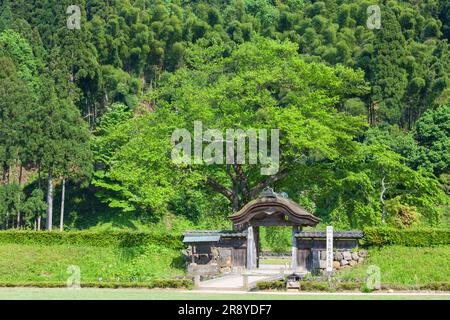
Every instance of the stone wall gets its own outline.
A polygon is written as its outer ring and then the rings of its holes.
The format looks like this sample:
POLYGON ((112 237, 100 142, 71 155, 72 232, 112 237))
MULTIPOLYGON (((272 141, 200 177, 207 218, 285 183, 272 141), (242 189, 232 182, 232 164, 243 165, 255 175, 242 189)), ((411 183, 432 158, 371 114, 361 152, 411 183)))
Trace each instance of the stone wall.
MULTIPOLYGON (((333 270, 337 270, 345 268, 349 268, 357 265, 358 264, 362 263, 367 255, 367 251, 363 249, 359 249, 357 250, 335 250, 333 255, 334 257, 333 266, 333 270)), ((320 270, 322 271, 326 269, 326 251, 320 251, 320 270)))

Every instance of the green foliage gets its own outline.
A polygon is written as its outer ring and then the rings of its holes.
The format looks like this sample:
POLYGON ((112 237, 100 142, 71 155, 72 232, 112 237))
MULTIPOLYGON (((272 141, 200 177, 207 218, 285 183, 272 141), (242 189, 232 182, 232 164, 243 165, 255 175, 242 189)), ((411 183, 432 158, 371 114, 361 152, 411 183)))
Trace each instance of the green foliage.
POLYGON ((434 282, 426 284, 420 286, 420 290, 424 290, 443 291, 450 291, 450 282, 434 282))
POLYGON ((258 290, 286 290, 286 280, 274 280, 272 281, 258 281, 256 284, 257 291, 258 290))
MULTIPOLYGON (((412 170, 402 163, 403 159, 400 155, 387 149, 383 144, 373 144, 375 145, 361 146, 355 153, 348 157, 339 159, 338 169, 335 173, 335 179, 329 179, 328 193, 319 196, 320 201, 330 204, 332 221, 336 221, 337 227, 360 227, 370 225, 377 225, 381 223, 382 204, 380 198, 383 187, 383 180, 387 189, 383 197, 386 200, 400 197, 400 202, 405 205, 417 207, 418 211, 422 216, 424 222, 431 224, 437 224, 441 217, 442 212, 437 206, 445 202, 446 198, 439 185, 434 178, 420 172, 412 170)), ((322 210, 322 203, 318 203, 318 208, 322 210)))
POLYGON ((184 275, 184 265, 180 255, 180 250, 153 243, 149 243, 141 247, 95 246, 76 244, 41 245, 37 244, 16 244, 0 243, 0 253, 2 257, 0 261, 0 284, 21 285, 42 285, 63 286, 67 285, 67 280, 71 273, 67 271, 69 266, 74 265, 80 267, 81 281, 81 286, 98 287, 153 287, 157 285, 179 286, 189 283, 184 280, 155 281, 157 284, 152 284, 153 280, 179 277, 184 275))
POLYGON ((190 289, 194 286, 192 280, 186 279, 155 279, 153 280, 152 280, 149 286, 151 288, 179 288, 190 289))
POLYGON ((300 282, 300 290, 303 291, 330 291, 334 290, 329 286, 329 283, 325 281, 305 280, 300 282))
POLYGON ((21 210, 22 203, 23 199, 23 195, 20 187, 16 184, 8 184, 4 186, 0 186, 0 223, 4 225, 8 225, 10 218, 13 225, 15 219, 16 221, 16 216, 21 210))
POLYGON ((340 282, 351 282, 365 284, 368 276, 367 272, 369 266, 378 266, 381 272, 380 277, 381 289, 408 290, 429 290, 433 288, 437 290, 444 290, 448 287, 450 280, 448 270, 448 261, 450 257, 450 253, 448 245, 429 247, 414 247, 397 245, 376 247, 369 248, 367 257, 363 263, 351 268, 338 270, 335 276, 340 282))
POLYGON ((35 137, 26 133, 33 132, 31 127, 35 124, 30 118, 33 113, 32 109, 34 105, 33 97, 25 82, 18 78, 17 70, 11 58, 0 55, 0 111, 2 115, 0 119, 0 160, 2 163, 4 176, 6 173, 6 167, 11 166, 18 157, 25 161, 28 160, 28 149, 31 144, 30 139, 35 137))
POLYGON ((370 293, 374 291, 374 289, 372 288, 370 288, 366 285, 368 284, 363 284, 361 287, 361 292, 366 293, 370 293))
POLYGON ((407 73, 400 62, 404 60, 407 54, 405 48, 406 42, 394 13, 390 7, 386 6, 381 9, 383 13, 382 19, 383 27, 378 31, 374 42, 373 57, 371 60, 369 75, 372 86, 372 104, 378 106, 373 108, 379 108, 378 112, 382 121, 390 123, 399 123, 401 115, 401 100, 405 92, 408 83, 407 73))
POLYGON ((180 213, 180 199, 184 206, 195 197, 196 209, 203 206, 209 214, 211 207, 217 208, 217 202, 223 208, 228 200, 235 210, 258 193, 251 188, 265 180, 258 172, 260 166, 242 165, 231 178, 226 166, 178 166, 170 161, 171 144, 169 138, 174 129, 182 127, 192 130, 193 120, 202 120, 204 128, 280 128, 282 156, 279 171, 290 174, 276 184, 323 218, 334 221, 338 228, 352 228, 381 223, 382 204, 379 199, 384 179, 389 186, 383 200, 399 197, 402 205, 416 207, 425 222, 438 223, 441 213, 437 206, 446 201, 437 181, 424 173, 413 170, 417 145, 410 134, 401 140, 402 133, 392 129, 392 136, 378 129, 371 130, 365 143, 360 145, 354 141, 362 134, 365 126, 361 118, 348 112, 339 113, 332 107, 345 99, 351 90, 356 94, 364 93, 366 89, 361 74, 340 66, 329 68, 317 63, 306 63, 296 53, 295 45, 288 42, 277 42, 259 38, 252 43, 245 43, 235 48, 229 57, 221 59, 221 54, 226 48, 220 43, 209 46, 201 42, 188 51, 186 58, 188 66, 170 74, 165 74, 160 86, 149 99, 157 101, 157 111, 128 119, 124 109, 111 110, 111 117, 117 120, 114 125, 108 125, 109 114, 104 115, 107 122, 100 125, 97 137, 98 158, 103 164, 96 174, 95 185, 101 188, 100 197, 112 207, 128 211, 151 212, 158 216, 171 208, 180 213), (207 183, 212 180, 223 186, 225 198, 221 199, 216 189, 207 183), (207 201, 211 194, 215 194, 214 201, 207 201), (305 80, 297 81, 300 73, 305 80), (319 83, 322 87, 321 91, 316 91, 319 83), (405 160, 399 154, 411 157, 405 160))
POLYGON ((400 202, 400 196, 390 200, 386 202, 387 211, 396 227, 402 228, 403 227, 410 227, 416 224, 419 220, 419 215, 415 207, 413 206, 402 205, 400 202))
POLYGON ((235 210, 262 190, 255 188, 267 178, 261 174, 262 165, 253 166, 245 165, 233 168, 236 182, 246 178, 249 184, 245 189, 240 181, 234 189, 226 165, 204 166, 189 166, 177 165, 172 162, 170 155, 173 146, 169 138, 176 128, 192 128, 194 120, 201 120, 205 129, 217 128, 225 133, 225 128, 238 128, 244 130, 251 128, 279 128, 281 132, 281 148, 284 152, 278 171, 296 173, 307 168, 309 163, 331 161, 339 157, 345 150, 354 148, 353 136, 364 128, 363 118, 338 113, 333 107, 344 94, 365 92, 362 74, 340 66, 333 68, 320 64, 304 62, 298 55, 294 43, 280 42, 258 38, 256 42, 239 45, 227 59, 219 58, 216 53, 226 49, 218 43, 210 57, 205 54, 204 44, 200 44, 188 52, 189 68, 183 68, 172 74, 165 74, 159 89, 155 91, 151 98, 157 101, 158 108, 153 112, 119 123, 114 127, 100 128, 99 147, 103 145, 115 148, 110 159, 105 159, 103 169, 96 173, 95 185, 115 192, 115 198, 110 200, 111 192, 104 198, 114 207, 122 207, 126 210, 143 210, 159 213, 164 212, 174 202, 192 189, 206 195, 216 191, 205 182, 215 180, 233 194, 226 197, 233 205, 235 210), (116 140, 108 141, 108 136, 116 140), (217 73, 219 69, 227 72, 217 73), (221 108, 215 106, 220 102, 221 108))
POLYGON ((112 104, 117 103, 122 103, 126 104, 130 108, 136 108, 139 102, 138 95, 141 89, 141 85, 138 79, 134 79, 126 72, 108 65, 102 67, 103 85, 105 93, 105 98, 109 101, 107 102, 112 104))
POLYGON ((125 248, 144 246, 148 244, 153 244, 162 246, 173 249, 182 249, 184 246, 181 241, 182 237, 181 234, 158 233, 125 231, 110 231, 106 232, 86 231, 72 231, 63 233, 42 231, 12 230, 0 231, 0 243, 30 244, 45 245, 59 245, 63 244, 91 246, 96 247, 102 247, 113 246, 125 248))
MULTIPOLYGON (((67 18, 65 11, 70 2, 65 0, 56 4, 44 3, 38 8, 23 1, 12 4, 5 2, 0 6, 0 31, 11 29, 22 34, 29 42, 37 56, 46 56, 42 52, 60 50, 60 56, 67 69, 66 79, 72 77, 79 89, 80 98, 78 105, 84 116, 88 117, 92 126, 112 102, 121 102, 135 106, 137 93, 134 89, 139 82, 150 87, 157 86, 162 72, 178 70, 186 64, 186 51, 191 45, 206 39, 213 42, 219 39, 229 48, 237 44, 251 41, 258 35, 277 40, 290 40, 298 45, 298 51, 309 59, 326 62, 334 65, 339 63, 354 68, 362 67, 373 87, 370 101, 365 101, 367 109, 381 121, 391 123, 399 122, 403 127, 410 127, 423 111, 431 107, 435 99, 444 89, 448 80, 448 50, 445 40, 448 36, 448 5, 417 5, 407 2, 380 4, 384 29, 372 30, 366 27, 368 2, 364 0, 352 0, 319 2, 296 0, 278 2, 262 0, 224 2, 215 0, 187 2, 152 0, 140 1, 120 0, 113 3, 104 0, 80 1, 83 28, 74 33, 63 27, 67 18), (123 75, 122 84, 131 79, 133 89, 111 86, 117 79, 117 75, 123 75), (129 90, 127 101, 120 95, 129 90), (92 109, 96 109, 96 114, 90 115, 92 109), (109 90, 115 92, 111 98, 109 90), (388 70, 396 70, 391 75, 388 70)), ((358 112, 364 111, 359 104, 358 112)))
POLYGON ((437 175, 444 173, 449 172, 450 156, 450 103, 439 107, 434 110, 429 110, 417 121, 415 131, 417 140, 420 146, 418 158, 418 167, 423 167, 433 172, 437 175))
POLYGON ((15 228, 23 227, 30 228, 35 227, 36 218, 44 216, 47 206, 43 199, 44 199, 44 193, 39 189, 34 189, 29 196, 26 195, 18 184, 12 183, 4 185, 0 185, 0 223, 6 230, 10 227, 15 228))
POLYGON ((360 283, 356 282, 346 281, 348 282, 338 282, 336 288, 337 291, 351 291, 360 290, 361 288, 361 287, 360 283))
MULTIPOLYGON (((92 282, 83 281, 80 286, 83 288, 109 288, 113 289, 124 288, 170 288, 187 289, 191 289, 193 285, 192 280, 186 279, 155 279, 148 282, 106 282, 102 281, 92 282)), ((36 281, 14 282, 4 282, 0 282, 0 287, 22 287, 45 288, 67 288, 67 283, 64 281, 54 282, 36 281)))
POLYGON ((33 51, 27 40, 23 38, 20 34, 12 30, 7 30, 0 33, 0 50, 3 54, 11 59, 16 67, 17 71, 18 78, 32 86, 34 85, 37 69, 37 63, 33 53, 33 51))
POLYGON ((260 228, 260 234, 261 244, 262 250, 269 250, 278 253, 282 253, 289 252, 292 242, 292 231, 290 228, 278 227, 266 227, 264 228, 260 228))
MULTIPOLYGON (((281 129, 283 179, 276 178, 271 187, 284 191, 323 219, 342 229, 381 224, 381 213, 389 203, 398 202, 397 209, 388 209, 386 220, 393 225, 399 212, 416 212, 420 223, 436 225, 442 220, 442 205, 449 201, 440 189, 448 170, 449 157, 448 102, 449 65, 448 35, 449 7, 446 2, 429 2, 419 5, 406 1, 381 3, 382 29, 370 30, 366 25, 368 0, 318 1, 169 1, 155 0, 79 1, 82 15, 82 28, 74 32, 65 28, 69 0, 56 2, 3 1, 0 7, 0 158, 3 184, 21 167, 39 185, 43 176, 53 169, 56 183, 63 176, 78 188, 81 181, 88 182, 95 162, 95 176, 90 187, 79 189, 81 193, 93 193, 115 213, 136 213, 154 222, 170 212, 196 223, 223 224, 224 217, 259 193, 257 186, 265 183, 258 166, 233 167, 228 172, 226 166, 180 167, 170 162, 170 136, 175 128, 192 129, 192 120, 202 120, 207 128, 277 128, 281 129), (220 193, 210 185, 212 180, 229 191, 220 193), (366 118, 372 127, 365 135, 366 118), (381 196, 382 180, 388 186, 381 196), (92 140, 88 127, 96 136, 92 140)), ((80 195, 85 202, 71 207, 73 217, 83 215, 82 209, 98 203, 89 195, 80 195)), ((43 208, 36 194, 34 209, 26 208, 26 217, 41 216, 43 208)))
POLYGON ((366 227, 364 230, 364 236, 361 242, 364 246, 375 246, 380 247, 390 245, 397 245, 415 247, 424 247, 444 245, 450 244, 450 229, 427 228, 425 227, 419 228, 401 229, 389 227, 366 227))
POLYGON ((34 223, 33 219, 35 218, 44 216, 47 206, 46 202, 44 200, 44 192, 39 189, 34 189, 29 197, 26 198, 21 207, 21 211, 23 215, 22 219, 24 220, 23 226, 27 227, 31 227, 34 223))

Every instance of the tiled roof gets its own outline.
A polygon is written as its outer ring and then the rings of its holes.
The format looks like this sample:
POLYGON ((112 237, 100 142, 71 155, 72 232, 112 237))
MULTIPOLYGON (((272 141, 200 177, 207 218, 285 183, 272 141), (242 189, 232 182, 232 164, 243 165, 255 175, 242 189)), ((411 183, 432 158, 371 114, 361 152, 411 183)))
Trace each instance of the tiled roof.
POLYGON ((247 233, 246 231, 223 230, 222 230, 189 230, 191 231, 186 231, 184 234, 185 238, 186 236, 195 237, 210 236, 231 237, 246 237, 247 233))
POLYGON ((282 211, 287 212, 295 218, 302 219, 301 221, 305 221, 305 225, 315 226, 320 220, 320 219, 307 211, 295 202, 285 197, 280 196, 280 194, 274 193, 269 194, 265 193, 260 197, 249 202, 240 210, 229 217, 235 224, 252 218, 248 217, 257 212, 266 212, 269 214, 273 212, 282 211))
MULTIPOLYGON (((335 231, 333 234, 333 238, 353 238, 353 239, 357 238, 358 239, 363 237, 363 231, 355 230, 353 231, 335 231)), ((294 237, 301 238, 326 238, 326 231, 322 231, 313 230, 309 231, 301 231, 296 233, 294 237)))

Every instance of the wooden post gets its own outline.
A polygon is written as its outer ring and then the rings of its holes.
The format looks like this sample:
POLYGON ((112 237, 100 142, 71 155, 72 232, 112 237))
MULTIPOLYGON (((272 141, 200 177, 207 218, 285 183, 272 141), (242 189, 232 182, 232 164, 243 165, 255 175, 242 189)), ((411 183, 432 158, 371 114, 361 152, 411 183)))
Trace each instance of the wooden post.
POLYGON ((64 220, 65 194, 65 177, 63 176, 62 180, 62 184, 61 201, 60 219, 60 231, 61 233, 64 229, 64 220))
POLYGON ((259 257, 260 259, 260 230, 259 225, 258 227, 254 227, 255 249, 256 247, 256 268, 259 268, 260 266, 259 257))
POLYGON ((298 251, 297 239, 296 239, 295 235, 297 231, 297 226, 293 226, 292 229, 292 255, 291 268, 294 270, 296 270, 298 266, 298 261, 297 257, 298 251))
POLYGON ((254 269, 256 266, 256 247, 253 229, 252 225, 247 228, 247 269, 254 269))
POLYGON ((197 289, 200 287, 200 276, 199 274, 195 274, 194 277, 194 288, 197 289))
POLYGON ((249 287, 248 275, 247 274, 243 274, 243 289, 247 291, 248 291, 249 287))
POLYGON ((312 248, 312 273, 315 274, 319 274, 320 272, 320 249, 316 248, 312 248))
POLYGON ((48 179, 47 204, 47 210, 46 227, 48 231, 51 231, 52 229, 53 206, 53 164, 50 164, 49 169, 48 175, 48 179))

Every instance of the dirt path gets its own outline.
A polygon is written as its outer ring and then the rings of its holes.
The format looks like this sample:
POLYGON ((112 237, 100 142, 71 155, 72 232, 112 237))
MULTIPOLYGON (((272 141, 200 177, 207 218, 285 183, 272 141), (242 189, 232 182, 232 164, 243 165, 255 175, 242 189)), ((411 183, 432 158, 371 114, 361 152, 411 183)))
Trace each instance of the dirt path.
POLYGON ((88 288, 77 289, 57 288, 25 288, 0 288, 0 300, 18 300, 22 299, 39 300, 260 300, 264 301, 281 300, 450 300, 450 292, 421 292, 369 293, 330 293, 308 292, 255 292, 233 291, 220 291, 214 290, 198 291, 167 289, 110 289, 88 288))
POLYGON ((254 287, 258 281, 273 280, 284 277, 282 276, 291 272, 283 266, 279 265, 265 265, 263 268, 247 271, 241 274, 232 274, 200 282, 199 286, 195 288, 198 290, 246 290, 254 287))

